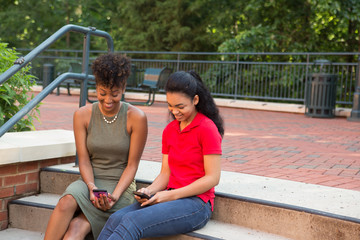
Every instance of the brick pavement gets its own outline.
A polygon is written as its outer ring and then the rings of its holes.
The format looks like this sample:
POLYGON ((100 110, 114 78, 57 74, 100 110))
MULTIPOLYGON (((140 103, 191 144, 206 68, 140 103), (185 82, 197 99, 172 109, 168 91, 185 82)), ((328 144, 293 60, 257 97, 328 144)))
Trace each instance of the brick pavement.
MULTIPOLYGON (((223 142, 222 170, 309 183, 354 190, 360 190, 360 122, 348 122, 345 118, 322 119, 318 118, 309 118, 302 114, 284 113, 219 107, 225 122, 225 134, 223 142)), ((52 94, 44 99, 40 110, 42 123, 35 122, 35 126, 37 130, 50 129, 65 129, 72 130, 72 114, 78 107, 79 96, 58 95, 52 94)), ((156 102, 151 106, 138 106, 147 114, 149 127, 149 135, 142 159, 153 161, 161 161, 161 133, 168 121, 167 104, 156 102)))

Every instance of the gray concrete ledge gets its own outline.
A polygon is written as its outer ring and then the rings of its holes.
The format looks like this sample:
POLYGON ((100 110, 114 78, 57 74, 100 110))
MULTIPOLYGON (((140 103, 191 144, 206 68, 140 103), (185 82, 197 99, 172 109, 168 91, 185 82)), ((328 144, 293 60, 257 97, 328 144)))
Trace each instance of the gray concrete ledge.
POLYGON ((5 133, 0 139, 0 165, 15 163, 49 159, 70 156, 74 156, 76 151, 73 131, 67 130, 59 130, 47 130, 5 133))
MULTIPOLYGON (((356 210, 360 208, 360 192, 356 191, 329 187, 292 181, 246 174, 224 171, 222 171, 220 183, 216 188, 216 194, 221 195, 226 195, 245 200, 253 201, 300 211, 305 211, 310 213, 333 217, 344 220, 360 222, 360 212, 356 210)), ((152 182, 156 177, 160 171, 162 163, 158 162, 141 160, 136 176, 137 181, 152 182)), ((52 169, 58 169, 62 171, 69 171, 73 172, 79 170, 72 164, 56 165, 47 168, 52 169)))

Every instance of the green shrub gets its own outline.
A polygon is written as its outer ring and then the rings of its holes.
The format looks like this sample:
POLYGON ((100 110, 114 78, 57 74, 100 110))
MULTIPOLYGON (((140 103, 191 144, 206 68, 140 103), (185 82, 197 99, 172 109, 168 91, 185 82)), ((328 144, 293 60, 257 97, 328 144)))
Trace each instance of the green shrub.
MULTIPOLYGON (((30 94, 32 85, 35 85, 35 77, 28 73, 32 66, 28 65, 24 67, 4 83, 0 85, 0 127, 6 122, 27 104, 35 96, 32 94, 30 94)), ((8 43, 0 43, 0 75, 10 68, 18 57, 17 52, 13 49, 7 48, 8 43)), ((39 105, 38 105, 33 109, 23 118, 14 125, 9 131, 14 132, 34 130, 34 126, 33 122, 35 119, 38 120, 40 115, 39 109, 39 105)))

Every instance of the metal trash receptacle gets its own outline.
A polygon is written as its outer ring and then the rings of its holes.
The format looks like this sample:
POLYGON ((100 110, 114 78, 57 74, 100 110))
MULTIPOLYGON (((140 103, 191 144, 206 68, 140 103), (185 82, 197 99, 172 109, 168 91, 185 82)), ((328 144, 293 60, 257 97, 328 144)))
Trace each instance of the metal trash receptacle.
POLYGON ((55 68, 53 64, 44 64, 43 67, 43 88, 47 87, 54 79, 55 73, 55 68))
POLYGON ((320 63, 320 68, 319 72, 311 74, 307 80, 306 84, 305 107, 305 114, 310 117, 329 118, 335 117, 336 92, 337 80, 337 76, 334 74, 324 73, 323 68, 326 63, 331 65, 331 61, 321 60, 314 63, 315 65, 320 63))
POLYGON ((137 86, 136 81, 136 75, 137 69, 135 64, 131 64, 131 72, 127 80, 127 87, 135 87, 137 86))

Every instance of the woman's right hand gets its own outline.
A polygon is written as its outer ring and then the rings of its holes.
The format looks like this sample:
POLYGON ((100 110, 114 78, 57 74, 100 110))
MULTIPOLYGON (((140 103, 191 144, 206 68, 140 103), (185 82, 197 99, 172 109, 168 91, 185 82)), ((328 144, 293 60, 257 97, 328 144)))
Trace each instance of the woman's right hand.
POLYGON ((90 190, 89 191, 89 196, 90 200, 95 207, 95 198, 96 198, 93 192, 93 189, 97 189, 97 187, 95 186, 90 190))
MULTIPOLYGON (((142 188, 138 190, 137 191, 145 194, 149 196, 151 196, 151 192, 146 188, 142 188)), ((142 204, 144 202, 148 200, 149 199, 138 197, 140 196, 134 195, 135 198, 138 202, 142 204)))
POLYGON ((110 209, 114 206, 117 201, 117 199, 116 199, 109 193, 108 195, 102 194, 101 193, 99 198, 95 197, 93 203, 95 207, 103 211, 106 211, 110 209))

